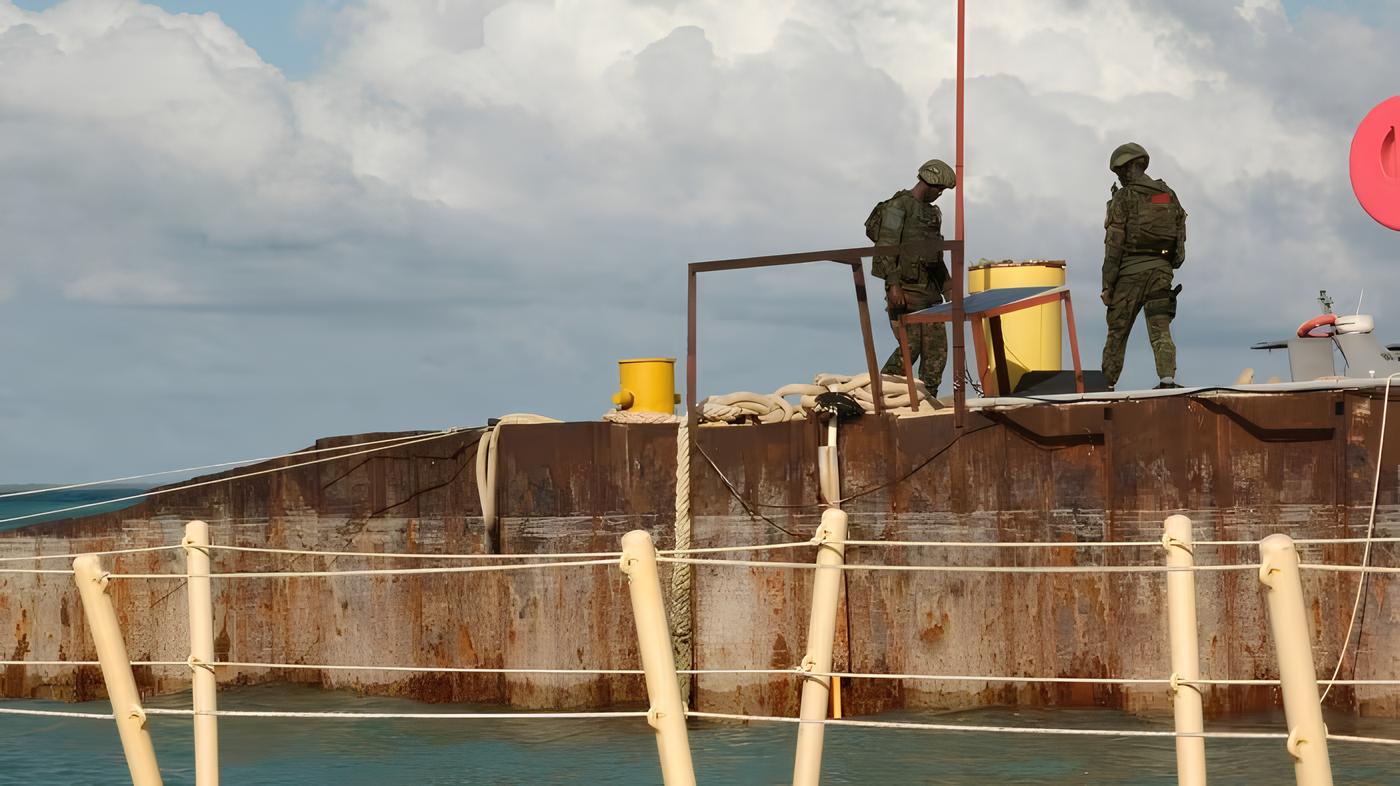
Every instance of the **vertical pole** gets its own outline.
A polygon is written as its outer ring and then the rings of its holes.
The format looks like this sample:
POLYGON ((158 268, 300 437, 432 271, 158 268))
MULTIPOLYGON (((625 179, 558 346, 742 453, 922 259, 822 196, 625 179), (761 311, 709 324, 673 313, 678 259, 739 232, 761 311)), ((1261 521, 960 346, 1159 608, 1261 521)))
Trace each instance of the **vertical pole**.
POLYGON ((1071 295, 1067 288, 1062 294, 1067 320, 1068 334, 1076 385, 1076 392, 1082 395, 1085 391, 1084 378, 1077 338, 1077 333, 1071 295))
POLYGON ((1260 580, 1265 586, 1270 625, 1277 654, 1286 720, 1289 731, 1286 746, 1294 761, 1296 781, 1299 786, 1329 786, 1333 783, 1327 744, 1327 732, 1323 720, 1299 570, 1299 561, 1293 540, 1285 534, 1273 534, 1261 541, 1259 547, 1261 559, 1260 580))
POLYGON ((622 538, 623 554, 621 568, 627 579, 649 700, 648 722, 655 729, 664 786, 694 786, 695 780, 685 721, 685 714, 664 610, 655 548, 649 533, 635 529, 622 538))
POLYGON ((108 593, 109 579, 96 555, 83 555, 73 561, 74 578, 82 601, 87 622, 92 635, 133 786, 161 786, 162 782, 151 738, 146 727, 146 714, 142 706, 111 597, 108 593))
POLYGON ((955 225, 955 238, 959 244, 952 254, 954 266, 951 275, 951 285, 953 289, 952 326, 954 417, 954 429, 963 429, 966 409, 963 280, 965 232, 965 193, 967 185, 965 174, 965 34, 966 0, 958 0, 956 31, 956 99, 955 116, 956 132, 955 171, 957 182, 955 193, 956 208, 955 225))
POLYGON ((958 0, 956 28, 956 103, 955 112, 956 132, 955 169, 957 187, 956 192, 955 239, 959 241, 965 240, 965 148, 965 112, 965 0, 958 0))
POLYGON ((857 257, 851 264, 867 365, 870 374, 875 414, 884 413, 883 382, 873 340, 873 333, 868 304, 868 298, 863 270, 863 258, 857 257))
MULTIPOLYGON (((838 508, 828 508, 824 513, 815 539, 818 543, 817 566, 813 580, 813 599, 808 631, 808 648, 802 664, 804 671, 821 675, 831 672, 837 612, 844 559, 844 542, 847 531, 847 514, 838 508)), ((808 676, 803 680, 798 734, 793 781, 793 786, 819 786, 825 723, 830 697, 830 678, 825 676, 808 676)))
MULTIPOLYGON (((963 244, 959 242, 952 253, 953 267, 951 275, 951 285, 953 292, 953 300, 951 312, 952 332, 954 415, 954 429, 963 429, 966 408, 966 396, 965 319, 963 286, 963 267, 964 263, 963 244)), ((979 326, 974 332, 974 339, 981 335, 979 326)))
POLYGON ((194 730, 196 786, 217 786, 219 779, 216 680, 212 664, 214 660, 213 606, 212 599, 208 525, 202 521, 189 521, 182 544, 186 558, 190 645, 190 664, 192 671, 193 724, 194 730))
POLYGON ((686 397, 687 425, 694 426, 698 423, 697 397, 697 274, 692 265, 688 272, 688 311, 686 377, 686 397))
MULTIPOLYGON (((1178 735, 1188 734, 1199 735, 1203 732, 1203 704, 1199 685, 1194 682, 1200 678, 1192 531, 1192 521, 1184 515, 1173 515, 1165 520, 1163 542, 1168 567, 1181 569, 1167 573, 1168 624, 1171 651, 1172 687, 1176 731, 1178 735)), ((1200 736, 1177 736, 1176 743, 1178 786, 1206 786, 1205 739, 1200 736)))

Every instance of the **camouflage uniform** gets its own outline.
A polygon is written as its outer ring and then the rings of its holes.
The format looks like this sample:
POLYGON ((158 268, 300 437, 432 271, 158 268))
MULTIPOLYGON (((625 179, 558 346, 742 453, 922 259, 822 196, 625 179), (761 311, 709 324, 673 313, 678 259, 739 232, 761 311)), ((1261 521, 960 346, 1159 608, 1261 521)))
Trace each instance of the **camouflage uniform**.
MULTIPOLYGON (((897 320, 900 314, 921 310, 943 302, 942 291, 950 275, 940 252, 934 255, 903 255, 874 257, 871 273, 885 280, 887 289, 897 284, 905 293, 907 304, 901 312, 887 307, 897 337, 897 320)), ((938 206, 920 201, 908 190, 901 190, 879 207, 880 218, 875 240, 876 245, 892 245, 923 240, 941 240, 941 211, 938 206)), ((936 395, 947 361, 947 332, 945 323, 908 325, 907 330, 912 362, 918 365, 918 375, 931 396, 936 395)), ((902 376, 905 372, 901 352, 897 347, 882 367, 882 373, 902 376)))
POLYGON ((1176 369, 1176 350, 1170 331, 1170 324, 1175 315, 1177 289, 1173 288, 1173 273, 1185 260, 1185 214, 1174 192, 1163 182, 1144 175, 1129 179, 1123 188, 1116 187, 1107 207, 1105 253, 1102 275, 1103 291, 1108 293, 1107 332, 1102 361, 1102 370, 1109 385, 1116 385, 1121 373, 1127 340, 1139 312, 1144 312, 1158 375, 1164 380, 1174 379, 1176 369))

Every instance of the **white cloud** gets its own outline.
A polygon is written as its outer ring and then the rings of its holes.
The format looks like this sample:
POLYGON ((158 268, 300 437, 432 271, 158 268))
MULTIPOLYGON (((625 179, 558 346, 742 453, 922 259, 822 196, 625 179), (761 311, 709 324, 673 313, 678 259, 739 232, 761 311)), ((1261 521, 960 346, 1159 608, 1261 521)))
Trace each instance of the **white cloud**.
MULTIPOLYGON (((305 81, 289 81, 213 15, 175 15, 129 0, 71 0, 39 14, 0 4, 0 228, 8 243, 0 276, 34 328, 80 363, 70 373, 41 366, 43 346, 7 345, 35 374, 10 388, 21 401, 56 401, 95 368, 125 382, 75 407, 94 432, 121 435, 110 413, 131 410, 177 366, 191 390, 135 428, 170 432, 152 462, 292 444, 320 433, 467 421, 525 407, 585 418, 606 407, 614 357, 674 353, 682 349, 684 261, 857 244, 869 205, 907 183, 923 158, 952 156, 953 4, 895 0, 791 2, 501 0, 465 3, 373 0, 333 13, 326 65, 305 81), (140 355, 144 373, 107 366, 140 355), (83 344, 102 335, 104 352, 83 344)), ((1354 123, 1389 91, 1397 31, 1318 11, 1290 23, 1276 0, 987 0, 972 5, 969 29, 969 254, 1069 258, 1090 366, 1102 333, 1096 293, 1109 151, 1126 138, 1143 142, 1191 212, 1191 246, 1180 332, 1183 379, 1222 382, 1256 359, 1242 348, 1309 316, 1316 288, 1352 293, 1364 283, 1386 329, 1395 241, 1354 207, 1343 164, 1354 123)), ((762 388, 860 364, 846 280, 826 269, 719 278, 703 283, 702 368, 707 389, 762 388)), ((42 421, 60 413, 31 402, 22 420, 0 426, 34 434, 0 456, 0 477, 43 452, 42 421)), ((1128 380, 1151 376, 1144 338, 1132 344, 1128 380)), ((53 473, 67 477, 89 466, 52 454, 53 473)))

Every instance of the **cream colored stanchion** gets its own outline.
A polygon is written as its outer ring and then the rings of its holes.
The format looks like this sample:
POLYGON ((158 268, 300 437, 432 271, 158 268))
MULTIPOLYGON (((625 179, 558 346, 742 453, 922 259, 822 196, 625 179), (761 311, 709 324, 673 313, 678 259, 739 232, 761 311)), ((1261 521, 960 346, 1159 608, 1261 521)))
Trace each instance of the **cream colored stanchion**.
POLYGON ((192 670, 193 724, 195 751, 195 786, 217 786, 219 781, 216 683, 216 678, 212 664, 214 660, 213 608, 211 587, 208 525, 202 521, 187 522, 183 544, 186 558, 190 643, 189 664, 192 670))
POLYGON ((1298 557, 1293 540, 1286 535, 1274 534, 1261 541, 1259 547, 1261 559, 1260 580, 1265 585, 1270 624, 1278 659, 1285 714, 1289 731, 1286 746, 1294 761, 1296 781, 1299 786, 1330 786, 1333 782, 1327 744, 1327 731, 1323 721, 1310 638, 1307 628, 1305 602, 1302 590, 1298 557))
MULTIPOLYGON (((844 559, 844 542, 847 531, 847 514, 840 509, 830 508, 824 512, 814 540, 818 541, 817 567, 813 579, 813 599, 808 631, 808 648, 801 666, 806 672, 827 673, 831 671, 837 611, 844 559)), ((793 781, 794 786, 819 786, 825 723, 829 704, 830 678, 823 676, 808 676, 803 680, 797 744, 793 781)))
POLYGON ((685 719, 685 708, 681 695, 668 627, 666 622, 654 544, 649 533, 637 530, 627 533, 622 540, 623 553, 621 567, 627 578, 637 633, 639 652, 642 662, 650 705, 647 722, 655 729, 664 786, 693 786, 695 779, 685 719))
POLYGON ((112 600, 108 593, 109 579, 96 555, 83 555, 73 561, 74 578, 83 604, 85 615, 94 643, 132 781, 133 786, 160 786, 162 782, 151 738, 146 728, 146 714, 142 706, 112 600))
MULTIPOLYGON (((1192 521, 1184 515, 1173 515, 1165 520, 1163 542, 1168 567, 1179 569, 1167 573, 1168 619, 1172 666, 1171 685, 1177 735, 1203 733, 1203 709, 1200 687, 1194 682, 1200 678, 1192 529, 1192 521)), ((1182 786, 1206 786, 1205 738, 1199 736, 1177 736, 1176 741, 1178 783, 1182 786)))

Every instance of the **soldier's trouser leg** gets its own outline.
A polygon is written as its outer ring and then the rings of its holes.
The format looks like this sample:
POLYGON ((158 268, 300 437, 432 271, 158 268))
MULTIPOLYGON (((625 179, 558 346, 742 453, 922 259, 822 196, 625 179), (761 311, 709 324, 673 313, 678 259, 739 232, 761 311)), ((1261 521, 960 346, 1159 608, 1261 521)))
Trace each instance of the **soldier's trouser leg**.
POLYGON ((1126 346, 1133 324, 1142 305, 1142 291, 1138 277, 1127 277, 1119 279, 1111 295, 1106 317, 1107 331, 1102 358, 1102 371, 1109 385, 1116 385, 1122 370, 1126 346))
MULTIPOLYGON (((910 349, 911 362, 917 369, 917 374, 927 390, 930 397, 936 397, 947 363, 948 342, 946 323, 908 325, 906 331, 910 349)), ((901 350, 897 347, 882 366, 881 373, 899 376, 905 375, 901 350)), ((932 303, 911 303, 910 311, 926 308, 932 303)), ((898 322, 891 321, 892 330, 898 338, 898 322)))
POLYGON ((1149 340, 1153 350, 1157 373, 1160 378, 1174 378, 1176 370, 1176 348, 1170 332, 1170 325, 1176 313, 1176 299, 1172 287, 1172 274, 1164 271, 1153 271, 1145 285, 1145 301, 1143 309, 1146 320, 1149 340))

